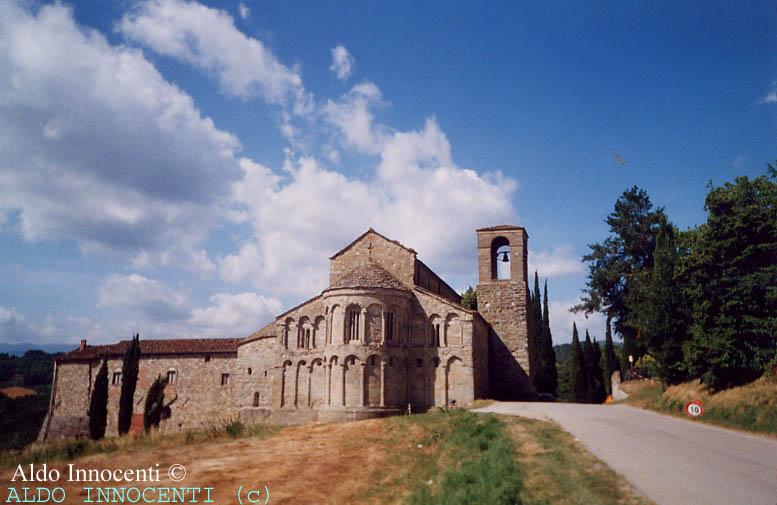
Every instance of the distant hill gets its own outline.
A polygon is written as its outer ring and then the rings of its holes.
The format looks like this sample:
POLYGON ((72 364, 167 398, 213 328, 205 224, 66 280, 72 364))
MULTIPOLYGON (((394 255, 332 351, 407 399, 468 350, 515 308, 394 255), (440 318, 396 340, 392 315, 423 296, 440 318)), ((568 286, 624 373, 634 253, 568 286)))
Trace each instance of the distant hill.
POLYGON ((22 356, 26 351, 33 350, 41 350, 51 354, 55 354, 72 350, 79 346, 76 344, 44 344, 22 343, 13 344, 0 342, 0 354, 4 353, 16 356, 22 356))

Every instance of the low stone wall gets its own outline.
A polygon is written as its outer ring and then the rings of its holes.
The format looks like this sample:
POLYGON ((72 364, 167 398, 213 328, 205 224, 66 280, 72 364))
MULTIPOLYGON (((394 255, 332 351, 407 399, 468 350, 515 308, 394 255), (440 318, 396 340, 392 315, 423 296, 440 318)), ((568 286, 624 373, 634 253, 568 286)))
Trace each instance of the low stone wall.
POLYGON ((341 422, 386 417, 406 413, 402 409, 392 408, 333 408, 311 409, 277 409, 255 408, 240 408, 240 421, 246 424, 264 424, 288 426, 293 425, 298 425, 316 422, 341 422))

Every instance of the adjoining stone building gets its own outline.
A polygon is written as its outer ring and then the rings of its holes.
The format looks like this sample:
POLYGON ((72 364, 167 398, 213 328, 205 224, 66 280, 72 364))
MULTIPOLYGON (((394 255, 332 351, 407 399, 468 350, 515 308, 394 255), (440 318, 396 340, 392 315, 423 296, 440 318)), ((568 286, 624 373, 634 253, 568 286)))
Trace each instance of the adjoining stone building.
MULTIPOLYGON (((465 405, 477 398, 522 398, 534 394, 529 381, 527 309, 527 235, 523 228, 504 225, 477 230, 479 275, 477 312, 460 306, 461 296, 417 257, 417 252, 370 229, 330 258, 329 287, 311 299, 279 315, 269 324, 246 338, 210 339, 141 340, 141 355, 133 424, 141 424, 145 393, 159 374, 169 380, 165 391, 166 417, 159 429, 172 432, 219 426, 239 417, 244 422, 298 423, 321 420, 347 420, 421 411, 437 406, 465 405)), ((89 347, 84 340, 79 348, 56 358, 50 408, 40 436, 42 440, 88 434, 88 406, 94 380, 103 360, 107 360, 109 372, 109 409, 107 435, 115 435, 123 354, 130 342, 89 347)))

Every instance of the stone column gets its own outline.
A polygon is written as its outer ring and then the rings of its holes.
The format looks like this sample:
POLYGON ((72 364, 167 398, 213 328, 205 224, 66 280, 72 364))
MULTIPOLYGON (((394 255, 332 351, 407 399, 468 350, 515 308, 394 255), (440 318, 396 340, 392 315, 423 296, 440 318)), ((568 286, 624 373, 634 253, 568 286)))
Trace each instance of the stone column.
POLYGON ((382 307, 381 310, 381 338, 380 343, 384 345, 386 344, 387 329, 386 326, 386 312, 385 307, 382 307))
POLYGON ((298 406, 299 382, 299 365, 295 366, 294 367, 294 397, 293 404, 296 409, 298 406))
POLYGON ((341 366, 342 370, 342 380, 341 384, 342 390, 342 406, 346 406, 346 368, 347 366, 344 362, 341 366))
POLYGON ((324 365, 325 367, 325 384, 324 399, 324 403, 327 407, 331 405, 331 371, 332 367, 331 363, 328 363, 324 365))
POLYGON ((308 389, 307 396, 307 407, 311 407, 312 405, 311 397, 312 395, 312 375, 314 366, 312 364, 309 368, 308 380, 307 389, 308 389))
POLYGON ((361 361, 360 366, 360 391, 361 405, 366 407, 367 403, 366 398, 365 377, 365 373, 366 363, 361 361))
POLYGON ((362 307, 361 312, 361 316, 362 320, 360 323, 360 331, 359 340, 362 345, 366 344, 367 336, 368 321, 367 314, 367 309, 362 307))
POLYGON ((384 360, 381 360, 380 374, 381 380, 380 403, 380 407, 385 407, 386 389, 386 364, 384 360))

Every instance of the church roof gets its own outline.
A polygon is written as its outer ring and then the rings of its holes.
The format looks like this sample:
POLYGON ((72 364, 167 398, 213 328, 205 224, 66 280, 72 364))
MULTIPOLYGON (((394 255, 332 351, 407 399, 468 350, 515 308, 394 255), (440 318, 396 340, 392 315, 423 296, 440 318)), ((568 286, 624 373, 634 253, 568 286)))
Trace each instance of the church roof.
POLYGON ((355 239, 346 246, 332 256, 331 255, 330 260, 335 258, 341 255, 351 248, 355 244, 357 243, 368 234, 372 233, 404 249, 413 254, 418 254, 415 250, 404 245, 398 241, 389 238, 381 234, 371 227, 355 239))
POLYGON ((358 266, 335 281, 330 287, 330 289, 337 288, 372 287, 399 289, 406 289, 399 280, 386 270, 370 260, 367 264, 358 266))
MULTIPOLYGON (((140 340, 141 355, 193 354, 206 354, 235 353, 243 338, 196 338, 192 339, 160 339, 140 340)), ((66 353, 57 357, 57 361, 80 361, 123 356, 131 341, 122 341, 114 344, 91 346, 86 346, 82 351, 80 348, 66 353)))
POLYGON ((478 229, 475 231, 498 231, 519 230, 525 230, 525 228, 519 226, 509 225, 496 225, 498 226, 487 227, 478 229))

